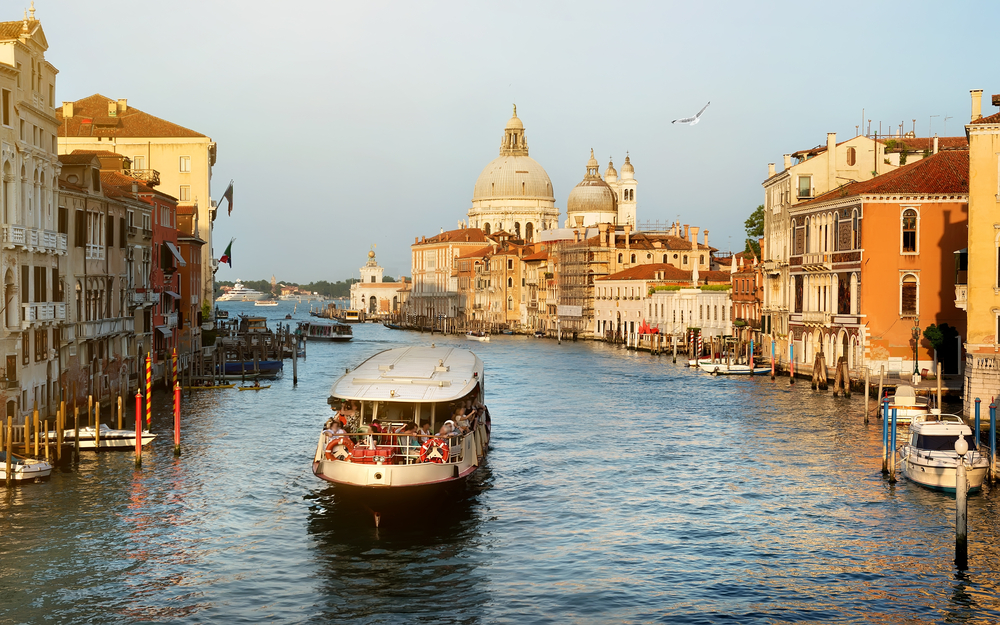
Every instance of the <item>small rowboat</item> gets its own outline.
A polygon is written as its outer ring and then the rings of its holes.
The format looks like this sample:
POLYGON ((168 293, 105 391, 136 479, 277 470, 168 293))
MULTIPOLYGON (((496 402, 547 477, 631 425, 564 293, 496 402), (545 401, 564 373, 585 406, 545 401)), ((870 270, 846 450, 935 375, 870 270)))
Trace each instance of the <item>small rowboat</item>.
POLYGON ((271 387, 271 385, 265 385, 261 386, 242 386, 238 387, 238 391, 257 391, 267 389, 271 387))
MULTIPOLYGON (((26 458, 12 454, 11 463, 11 479, 18 482, 37 481, 41 480, 50 476, 52 469, 52 465, 44 461, 26 458)), ((6 479, 6 453, 0 451, 0 479, 6 479)))
POLYGON ((182 390, 204 390, 221 389, 225 389, 232 388, 236 386, 235 384, 230 384, 226 385, 200 386, 184 386, 182 390))

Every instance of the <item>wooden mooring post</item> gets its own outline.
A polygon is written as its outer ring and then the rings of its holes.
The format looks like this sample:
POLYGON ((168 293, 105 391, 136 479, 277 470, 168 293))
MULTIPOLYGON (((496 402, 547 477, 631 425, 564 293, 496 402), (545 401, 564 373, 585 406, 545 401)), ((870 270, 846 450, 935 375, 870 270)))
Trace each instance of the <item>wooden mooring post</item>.
POLYGON ((864 391, 865 395, 864 412, 864 422, 867 423, 869 422, 869 414, 870 392, 870 370, 866 365, 865 370, 865 386, 864 391))
MULTIPOLYGON (((882 405, 882 400, 884 385, 884 381, 885 365, 881 365, 880 370, 879 381, 879 385, 878 402, 875 404, 877 413, 882 405)), ((881 418, 885 418, 885 413, 886 412, 882 411, 881 418)))

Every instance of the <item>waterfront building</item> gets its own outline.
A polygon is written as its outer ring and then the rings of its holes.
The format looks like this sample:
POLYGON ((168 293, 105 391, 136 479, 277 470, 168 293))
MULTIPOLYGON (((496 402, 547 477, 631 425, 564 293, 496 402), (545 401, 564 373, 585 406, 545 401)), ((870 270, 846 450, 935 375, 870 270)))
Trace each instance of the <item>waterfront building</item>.
POLYGON ((687 332, 692 329, 698 329, 702 338, 706 340, 733 334, 732 319, 727 313, 731 303, 729 291, 732 285, 726 284, 717 284, 698 287, 667 287, 654 291, 648 300, 649 314, 649 323, 660 330, 661 334, 673 336, 682 342, 687 341, 687 332))
POLYGON ((524 318, 522 324, 526 330, 546 332, 554 328, 554 321, 557 312, 555 304, 550 303, 549 293, 555 282, 553 268, 550 263, 548 250, 540 245, 536 245, 543 248, 525 255, 520 258, 523 268, 527 301, 524 318))
MULTIPOLYGON (((202 324, 207 322, 211 317, 211 307, 204 305, 209 302, 204 298, 201 266, 202 248, 207 243, 198 237, 198 211, 192 207, 177 207, 177 242, 180 253, 185 262, 179 269, 179 274, 178 331, 177 339, 179 360, 178 367, 179 371, 184 371, 194 363, 194 353, 202 349, 202 324)), ((213 328, 209 323, 208 328, 213 328)))
MULTIPOLYGON (((730 283, 730 276, 727 272, 717 271, 693 272, 680 269, 668 263, 653 263, 633 267, 595 280, 594 288, 595 294, 595 337, 611 341, 624 341, 635 334, 643 322, 660 327, 666 317, 665 301, 656 302, 662 309, 654 310, 652 297, 657 290, 677 291, 687 288, 697 289, 702 286, 721 287, 717 292, 728 293, 727 287, 730 283)), ((665 333, 680 333, 679 326, 664 326, 665 333)), ((727 313, 723 311, 722 316, 724 321, 727 313)))
POLYGON ((5 405, 5 415, 16 420, 29 414, 36 405, 42 415, 51 417, 60 398, 58 381, 62 354, 60 332, 67 320, 63 286, 67 262, 67 226, 57 210, 59 168, 56 145, 57 121, 54 116, 54 98, 57 69, 46 60, 47 40, 32 7, 30 18, 26 13, 23 20, 0 22, 0 165, 2 183, 0 214, 3 220, 3 252, 0 258, 0 273, 4 280, 4 320, 0 333, 5 356, 0 394, 5 405))
MULTIPOLYGON (((986 116, 982 116, 982 90, 972 90, 972 119, 966 127, 969 144, 969 211, 967 265, 968 279, 964 280, 961 270, 965 268, 960 259, 958 267, 959 273, 955 294, 956 304, 967 311, 966 374, 964 394, 965 414, 972 414, 974 398, 979 397, 984 400, 995 395, 1000 385, 1000 282, 1000 239, 996 216, 1000 201, 1000 113, 994 112, 986 116)), ((1000 95, 992 95, 992 104, 1000 107, 1000 95)))
POLYGON ((368 252, 368 257, 365 265, 360 268, 360 281, 351 285, 350 294, 350 309, 363 311, 369 318, 378 317, 385 317, 398 313, 400 309, 399 291, 401 284, 394 282, 383 282, 384 270, 377 262, 374 250, 368 252))
POLYGON ((742 252, 731 256, 730 272, 732 287, 731 292, 732 306, 731 317, 734 328, 739 337, 745 341, 758 338, 760 329, 760 320, 762 300, 762 276, 757 258, 753 254, 742 252))
POLYGON ((412 286, 408 298, 407 314, 415 321, 426 323, 430 320, 453 319, 466 314, 466 296, 458 292, 458 270, 454 262, 463 253, 483 248, 489 242, 482 229, 471 227, 442 232, 432 237, 416 237, 411 249, 411 266, 412 286))
MULTIPOLYGON (((930 324, 947 325, 964 337, 966 321, 954 301, 954 257, 966 244, 969 161, 968 151, 953 150, 939 153, 863 182, 851 183, 812 200, 791 206, 788 240, 792 243, 789 256, 790 291, 789 332, 797 363, 809 366, 821 350, 829 366, 844 356, 853 370, 865 364, 877 373, 884 364, 887 371, 908 375, 925 368, 932 369, 933 355, 921 333, 930 324)), ((958 372, 958 342, 949 341, 938 356, 946 373, 958 372)))
POLYGON ((556 206, 551 181, 543 167, 535 159, 530 158, 523 123, 517 116, 515 107, 513 116, 507 123, 501 143, 499 156, 488 164, 482 171, 474 186, 472 205, 467 214, 469 227, 482 230, 486 235, 501 230, 509 232, 517 239, 530 243, 536 240, 538 232, 558 225, 559 210, 556 206))
POLYGON ((61 109, 55 111, 59 132, 58 148, 60 154, 68 154, 78 149, 107 150, 127 156, 132 166, 127 174, 160 189, 163 194, 176 199, 176 204, 186 210, 198 209, 199 238, 207 243, 202 248, 202 269, 203 293, 214 293, 214 270, 218 264, 212 255, 212 229, 217 209, 211 198, 212 168, 216 161, 217 145, 210 137, 145 112, 129 105, 126 99, 115 100, 98 94, 72 102, 64 102, 61 109))
POLYGON ((799 203, 806 202, 846 184, 865 181, 936 153, 940 150, 960 149, 965 146, 961 138, 923 139, 911 136, 879 137, 860 135, 840 143, 836 142, 836 133, 827 133, 826 144, 784 155, 784 171, 776 172, 774 163, 768 164, 768 178, 761 184, 764 188, 764 234, 761 244, 762 293, 761 332, 777 341, 779 358, 784 359, 789 351, 789 322, 794 295, 789 262, 794 243, 791 239, 790 209, 799 203))

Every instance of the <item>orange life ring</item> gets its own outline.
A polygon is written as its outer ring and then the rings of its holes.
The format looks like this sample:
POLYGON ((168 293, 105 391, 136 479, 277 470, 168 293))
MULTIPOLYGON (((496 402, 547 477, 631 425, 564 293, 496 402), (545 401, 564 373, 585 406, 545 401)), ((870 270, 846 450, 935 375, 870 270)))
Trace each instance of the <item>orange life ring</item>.
POLYGON ((349 457, 354 447, 353 441, 348 436, 341 436, 331 440, 327 445, 325 449, 325 455, 328 460, 344 460, 349 457), (333 453, 333 449, 339 445, 346 448, 346 455, 343 457, 338 457, 333 453))
POLYGON ((448 461, 449 455, 449 446, 447 442, 439 438, 434 437, 427 440, 422 444, 419 454, 419 458, 420 462, 444 463, 448 461))

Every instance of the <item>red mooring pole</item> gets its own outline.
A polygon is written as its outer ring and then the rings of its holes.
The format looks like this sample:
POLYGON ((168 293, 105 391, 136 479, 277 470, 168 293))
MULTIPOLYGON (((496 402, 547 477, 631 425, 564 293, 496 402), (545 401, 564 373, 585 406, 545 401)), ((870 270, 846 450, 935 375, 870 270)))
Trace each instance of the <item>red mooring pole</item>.
POLYGON ((135 463, 136 467, 141 467, 141 461, 142 445, 141 441, 142 429, 142 396, 141 391, 137 389, 135 397, 136 410, 135 411, 135 421, 134 425, 135 429, 135 463))
POLYGON ((180 413, 181 391, 181 387, 179 383, 175 381, 174 388, 174 456, 180 456, 180 413))

